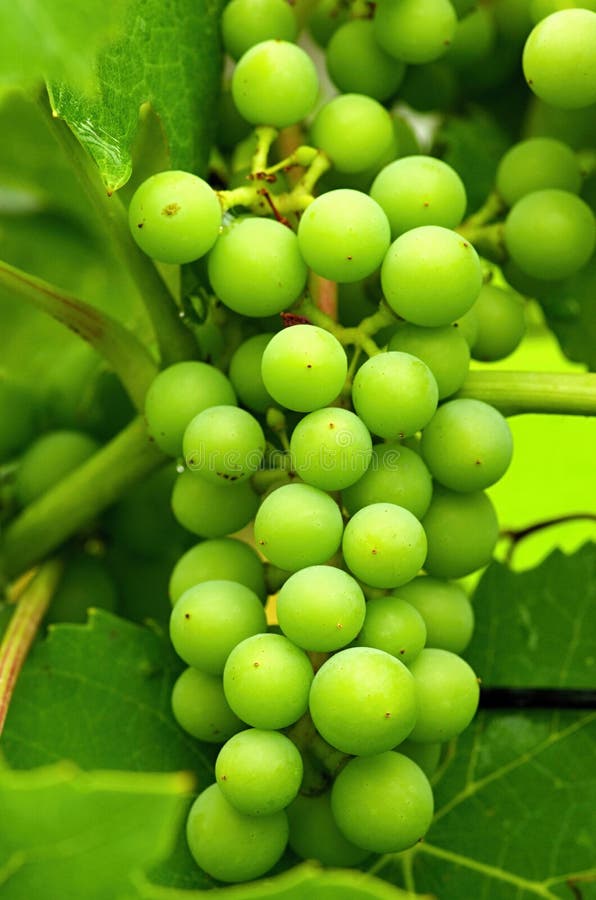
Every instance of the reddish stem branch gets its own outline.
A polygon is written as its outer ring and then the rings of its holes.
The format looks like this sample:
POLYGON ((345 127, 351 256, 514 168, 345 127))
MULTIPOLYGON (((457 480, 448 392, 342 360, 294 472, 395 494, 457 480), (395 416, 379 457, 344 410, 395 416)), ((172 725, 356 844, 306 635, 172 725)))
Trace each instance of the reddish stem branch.
POLYGON ((42 565, 33 579, 23 592, 0 645, 0 736, 3 729, 13 691, 19 674, 37 632, 40 623, 47 610, 59 580, 62 570, 62 563, 57 560, 50 560, 42 565))

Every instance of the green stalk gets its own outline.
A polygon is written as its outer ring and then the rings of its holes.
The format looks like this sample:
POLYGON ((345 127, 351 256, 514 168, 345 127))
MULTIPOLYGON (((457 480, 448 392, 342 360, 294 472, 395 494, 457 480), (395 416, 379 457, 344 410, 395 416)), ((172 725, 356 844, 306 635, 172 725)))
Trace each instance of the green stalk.
POLYGON ((0 569, 5 579, 13 579, 40 561, 120 497, 125 489, 151 472, 165 458, 148 439, 143 419, 137 418, 91 458, 27 508, 6 527, 0 545, 0 569))
POLYGON ((22 271, 0 260, 0 286, 50 315, 87 341, 106 359, 123 384, 136 408, 142 411, 146 392, 157 372, 157 367, 148 350, 131 332, 110 316, 50 283, 22 271))
MULTIPOLYGON (((155 266, 136 244, 130 232, 127 212, 118 194, 109 194, 102 182, 96 167, 65 122, 52 118, 48 123, 52 133, 62 149, 81 185, 92 205, 98 218, 111 238, 115 251, 137 287, 154 329, 162 365, 166 366, 178 361, 193 358, 197 355, 197 347, 192 335, 182 322, 175 301, 155 266)), ((46 119, 51 114, 46 102, 41 104, 46 119)))
POLYGON ((50 560, 43 564, 32 580, 23 591, 0 645, 0 735, 1 735, 16 681, 37 632, 38 627, 48 607, 57 585, 62 571, 62 563, 57 560, 50 560))
POLYGON ((546 373, 503 371, 471 371, 457 397, 473 398, 481 400, 494 406, 507 416, 526 413, 558 414, 592 416, 596 414, 596 373, 546 373))

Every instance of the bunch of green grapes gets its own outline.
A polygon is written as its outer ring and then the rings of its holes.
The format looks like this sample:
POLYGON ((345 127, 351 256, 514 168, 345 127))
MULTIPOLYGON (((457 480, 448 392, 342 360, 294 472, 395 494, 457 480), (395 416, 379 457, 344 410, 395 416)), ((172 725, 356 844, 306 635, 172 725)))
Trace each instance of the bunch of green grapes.
MULTIPOLYGON (((537 281, 568 279, 589 263, 596 239, 592 209, 579 195, 583 177, 575 150, 555 138, 532 138, 513 145, 501 159, 488 212, 466 220, 468 197, 460 172, 421 150, 407 124, 389 107, 392 98, 415 96, 432 66, 447 65, 462 80, 506 32, 500 9, 446 0, 381 0, 365 19, 358 3, 331 15, 334 5, 322 0, 309 25, 326 52, 325 63, 340 95, 320 102, 317 67, 296 40, 299 30, 293 7, 283 0, 233 0, 225 8, 221 31, 232 74, 220 144, 229 168, 229 188, 216 189, 192 172, 158 172, 139 187, 130 204, 130 229, 140 247, 158 262, 192 266, 222 332, 217 358, 179 362, 160 371, 146 395, 145 414, 149 433, 159 448, 178 462, 170 503, 174 519, 199 542, 184 549, 170 577, 171 642, 186 666, 171 696, 174 716, 189 735, 219 745, 214 782, 196 798, 187 822, 188 844, 199 866, 216 879, 232 883, 261 876, 277 863, 288 844, 298 855, 330 865, 358 865, 368 854, 401 852, 422 838, 432 823, 433 799, 429 778, 439 763, 442 746, 469 726, 479 702, 478 678, 462 657, 473 632, 473 609, 459 580, 489 564, 498 538, 498 520, 486 490, 505 474, 512 458, 512 435, 503 414, 483 401, 460 395, 472 360, 505 359, 519 344, 525 332, 525 301, 506 280, 510 270, 537 281)), ((519 26, 515 38, 529 84, 545 101, 568 108, 592 104, 594 11, 570 8, 519 26), (577 53, 587 63, 564 80, 552 74, 577 53)), ((122 506, 110 525, 117 530, 128 514, 122 506)))

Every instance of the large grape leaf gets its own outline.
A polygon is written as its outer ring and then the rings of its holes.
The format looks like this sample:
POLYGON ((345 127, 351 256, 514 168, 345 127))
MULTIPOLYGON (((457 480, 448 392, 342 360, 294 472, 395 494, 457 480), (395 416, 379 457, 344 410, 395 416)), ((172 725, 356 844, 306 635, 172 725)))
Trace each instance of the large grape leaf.
POLYGON ((563 351, 569 359, 584 363, 592 370, 596 370, 596 253, 589 264, 574 276, 560 284, 551 286, 547 284, 538 299, 545 313, 548 323, 556 335, 563 351))
POLYGON ((480 107, 471 107, 466 118, 453 116, 446 118, 435 135, 433 153, 439 156, 457 171, 465 185, 468 203, 468 215, 482 206, 493 186, 498 162, 511 142, 511 138, 496 119, 480 107))
POLYGON ((212 779, 213 752, 183 732, 177 725, 170 711, 170 699, 173 682, 182 669, 166 637, 103 611, 91 611, 88 625, 52 625, 47 637, 37 643, 20 674, 7 719, 1 746, 6 761, 14 768, 29 768, 67 759, 84 769, 108 769, 158 771, 193 770, 197 775, 199 786, 206 786, 212 779))
POLYGON ((132 167, 132 150, 142 105, 147 104, 160 116, 172 167, 202 172, 206 164, 215 124, 215 103, 219 92, 220 52, 218 21, 222 0, 131 0, 125 24, 125 36, 99 55, 97 67, 99 90, 95 96, 89 96, 71 84, 55 85, 50 92, 55 113, 65 119, 97 164, 108 190, 116 190, 128 181, 132 167))
POLYGON ((194 781, 187 773, 155 774, 120 772, 82 772, 68 762, 26 772, 0 769, 0 892, 4 900, 124 900, 132 896, 131 879, 141 870, 163 857, 168 851, 186 805, 186 797, 194 781))
MULTIPOLYGON (((216 895, 224 900, 274 900, 327 900, 413 900, 412 894, 359 870, 323 869, 314 863, 308 861, 283 874, 250 883, 219 889, 216 895)), ((139 900, 203 900, 207 895, 206 891, 169 890, 167 894, 143 876, 137 880, 139 900)), ((416 900, 433 900, 435 898, 420 896, 416 900)))
POLYGON ((73 78, 89 91, 93 85, 93 65, 97 51, 107 40, 115 38, 123 25, 123 16, 128 0, 88 0, 84 3, 71 3, 64 0, 21 0, 15 3, 6 2, 0 3, 0 95, 9 88, 33 88, 47 78, 54 79, 73 78))
MULTIPOLYGON (((482 712, 458 742, 436 787, 437 814, 425 841, 399 858, 384 858, 374 870, 389 881, 400 880, 402 866, 410 867, 416 890, 429 892, 444 900, 478 897, 484 900, 529 900, 534 897, 591 900, 596 896, 596 834, 594 814, 596 807, 596 711, 549 710, 482 712)), ((478 587, 475 600, 478 625, 468 656, 485 685, 539 685, 572 688, 594 685, 596 618, 596 546, 589 544, 571 558, 557 552, 533 571, 517 575, 496 564, 488 569, 478 587)))

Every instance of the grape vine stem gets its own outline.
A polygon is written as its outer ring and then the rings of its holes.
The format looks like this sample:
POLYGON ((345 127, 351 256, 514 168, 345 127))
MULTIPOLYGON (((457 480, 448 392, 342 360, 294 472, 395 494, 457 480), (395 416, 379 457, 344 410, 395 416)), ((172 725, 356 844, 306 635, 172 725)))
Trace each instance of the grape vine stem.
POLYGON ((119 498, 128 487, 148 474, 165 458, 148 439, 143 419, 137 418, 87 461, 28 507, 6 527, 0 545, 0 571, 7 580, 13 579, 50 554, 72 535, 119 498))
POLYGON ((49 606, 62 572, 62 563, 55 558, 44 563, 23 591, 2 640, 0 644, 0 736, 2 733, 12 694, 20 671, 36 634, 39 625, 49 606))
POLYGON ((145 394, 158 369, 147 348, 127 329, 114 319, 92 306, 52 284, 14 267, 0 260, 0 287, 32 304, 37 308, 47 313, 85 340, 105 358, 119 378, 137 409, 143 409, 145 394))
POLYGON ((181 320, 176 303, 156 267, 135 243, 130 231, 127 212, 118 194, 109 194, 102 183, 97 168, 64 121, 59 121, 45 101, 40 104, 51 132, 60 146, 112 242, 114 250, 136 286, 152 323, 163 366, 197 356, 197 347, 192 335, 181 320))
POLYGON ((596 373, 546 373, 507 371, 471 371, 457 397, 478 399, 494 406, 507 416, 529 413, 556 414, 591 416, 596 414, 596 373))

